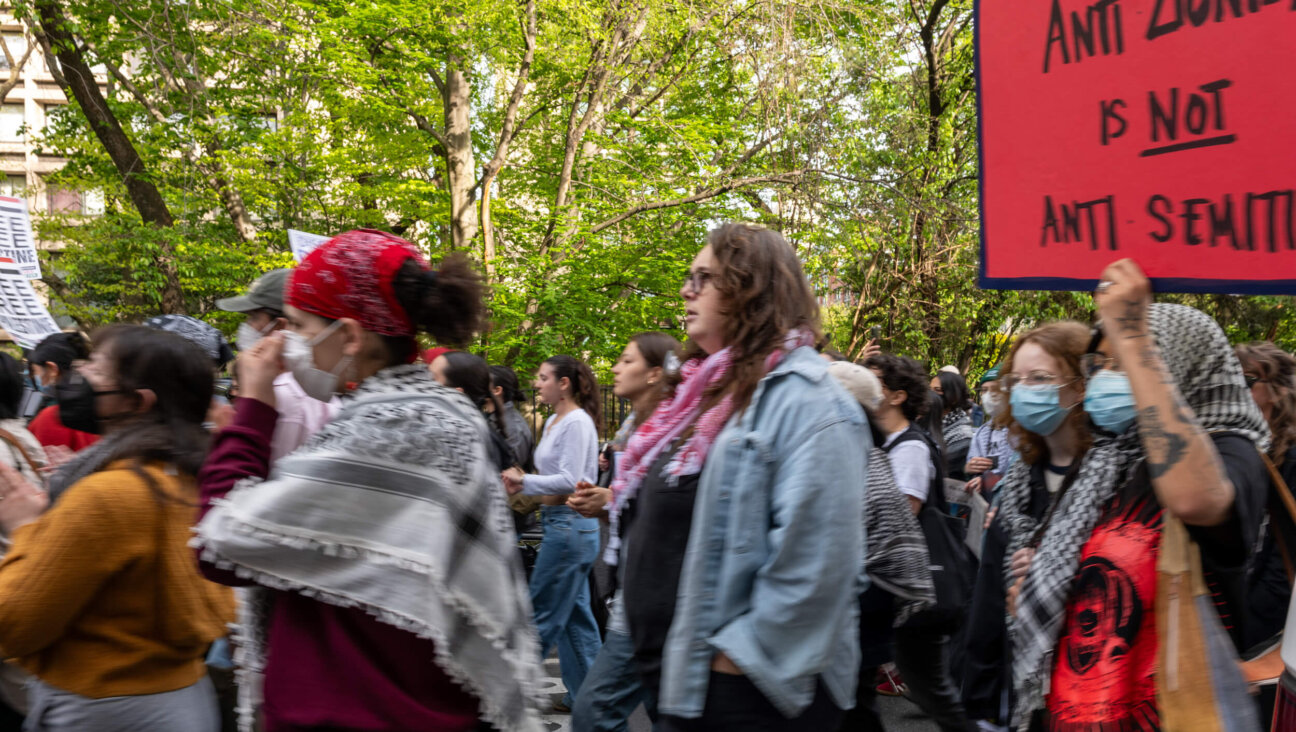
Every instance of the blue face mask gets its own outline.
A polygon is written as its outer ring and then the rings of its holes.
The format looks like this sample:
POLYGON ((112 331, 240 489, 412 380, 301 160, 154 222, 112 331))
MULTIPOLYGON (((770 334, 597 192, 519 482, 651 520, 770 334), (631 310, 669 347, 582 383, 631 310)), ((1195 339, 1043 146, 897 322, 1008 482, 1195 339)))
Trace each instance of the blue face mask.
POLYGON ((1013 419, 1025 429, 1041 436, 1048 436, 1055 432, 1066 418, 1071 408, 1060 407, 1059 398, 1060 384, 1047 384, 1032 386, 1019 384, 1012 387, 1010 399, 1013 419))
POLYGON ((1136 419, 1137 409, 1128 378, 1124 373, 1103 369, 1089 380, 1084 401, 1084 408, 1096 426, 1104 431, 1116 434, 1123 434, 1136 419))

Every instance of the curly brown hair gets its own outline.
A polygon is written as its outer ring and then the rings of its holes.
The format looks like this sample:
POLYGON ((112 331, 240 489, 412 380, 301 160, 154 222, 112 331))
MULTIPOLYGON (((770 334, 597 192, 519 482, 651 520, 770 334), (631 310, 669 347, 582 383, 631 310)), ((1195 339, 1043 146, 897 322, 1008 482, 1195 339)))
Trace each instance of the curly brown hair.
POLYGON ((1268 385, 1273 395, 1273 406, 1267 420, 1273 437, 1269 455, 1279 464, 1291 447, 1296 444, 1296 358, 1269 342, 1254 342, 1235 347, 1235 352, 1245 371, 1252 372, 1268 385))
MULTIPOLYGON (((1021 347, 1028 343, 1034 343, 1059 362, 1066 371, 1061 377, 1079 378, 1083 376, 1080 361, 1087 350, 1091 339, 1090 327, 1075 321, 1056 321, 1036 328, 1019 337, 1013 344, 1001 368, 1001 373, 1005 375, 1012 373, 1014 360, 1021 347)), ((1012 417, 1011 399, 1007 407, 994 422, 997 427, 1008 427, 1023 460, 1027 463, 1033 465, 1049 457, 1048 447, 1043 437, 1026 430, 1012 417)), ((1083 455, 1088 449, 1092 441, 1088 425, 1088 415, 1082 408, 1072 409, 1066 419, 1081 440, 1077 456, 1083 455)))
MULTIPOLYGON (((704 400, 703 411, 730 393, 733 398, 734 414, 741 414, 748 405, 757 385, 765 375, 765 360, 783 341, 789 332, 798 327, 809 331, 817 343, 822 337, 818 303, 793 248, 777 231, 749 224, 727 223, 709 233, 708 242, 718 266, 711 281, 720 294, 726 319, 724 342, 733 349, 733 363, 725 379, 709 390, 704 400)), ((707 356, 691 339, 686 345, 684 359, 707 356)))

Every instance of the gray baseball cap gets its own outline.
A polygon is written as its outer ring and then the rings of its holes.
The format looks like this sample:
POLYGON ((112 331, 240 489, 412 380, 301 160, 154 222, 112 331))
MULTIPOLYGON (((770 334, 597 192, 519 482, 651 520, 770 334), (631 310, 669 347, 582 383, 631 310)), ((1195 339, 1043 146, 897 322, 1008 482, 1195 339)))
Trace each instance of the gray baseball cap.
POLYGON ((228 312, 249 312, 261 309, 271 310, 282 313, 284 309, 284 293, 291 269, 276 269, 265 273, 251 284, 247 292, 242 295, 218 300, 216 304, 219 309, 228 312))

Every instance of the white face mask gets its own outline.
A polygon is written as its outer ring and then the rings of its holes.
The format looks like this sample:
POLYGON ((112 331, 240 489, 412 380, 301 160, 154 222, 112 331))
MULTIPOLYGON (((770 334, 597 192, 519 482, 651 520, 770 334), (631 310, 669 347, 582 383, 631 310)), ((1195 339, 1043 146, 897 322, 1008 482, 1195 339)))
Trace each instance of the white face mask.
POLYGON ((262 330, 258 330, 245 321, 239 325, 236 334, 236 347, 241 352, 248 350, 254 346, 276 326, 274 320, 262 330))
POLYGON ((1004 402, 1002 394, 998 392, 988 392, 983 395, 981 400, 982 406, 985 411, 991 418, 995 418, 999 416, 1003 410, 1004 402))
POLYGON ((322 342, 342 325, 340 320, 335 322, 308 341, 299 334, 289 331, 285 333, 283 359, 293 376, 308 396, 318 400, 328 402, 337 392, 341 375, 350 367, 352 356, 344 355, 330 372, 319 369, 314 365, 313 354, 313 347, 322 342))

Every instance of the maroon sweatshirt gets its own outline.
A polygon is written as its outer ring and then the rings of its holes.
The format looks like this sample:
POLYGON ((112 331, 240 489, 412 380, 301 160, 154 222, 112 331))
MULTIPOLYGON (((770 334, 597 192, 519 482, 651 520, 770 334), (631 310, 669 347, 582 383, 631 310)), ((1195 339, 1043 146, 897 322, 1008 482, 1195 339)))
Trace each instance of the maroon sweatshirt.
MULTIPOLYGON (((264 732, 293 732, 304 729, 364 732, 467 731, 477 727, 478 701, 436 666, 433 642, 378 621, 361 609, 336 607, 292 592, 277 591, 267 630, 267 649, 262 716, 264 732)), ((240 398, 233 423, 216 436, 211 453, 199 475, 203 515, 242 478, 268 476, 271 440, 278 412, 261 401, 240 398)), ((254 583, 200 560, 201 571, 210 580, 231 586, 246 586, 254 583)))

